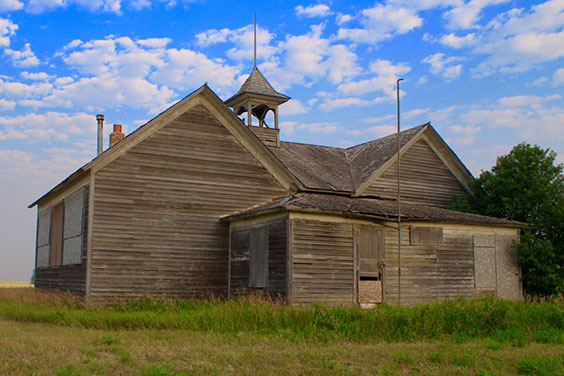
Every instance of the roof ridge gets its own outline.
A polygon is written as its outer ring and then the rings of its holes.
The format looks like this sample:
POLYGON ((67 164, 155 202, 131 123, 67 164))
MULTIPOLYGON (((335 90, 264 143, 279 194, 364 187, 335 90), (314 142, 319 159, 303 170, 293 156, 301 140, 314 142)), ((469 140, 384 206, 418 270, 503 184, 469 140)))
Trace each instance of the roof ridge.
MULTIPOLYGON (((387 138, 396 136, 397 132, 382 137, 371 140, 345 148, 346 151, 356 148, 356 147, 379 141, 381 141, 387 138)), ((413 130, 422 128, 427 125, 430 125, 430 122, 426 122, 426 123, 416 126, 405 129, 401 131, 400 130, 400 135, 413 130)))

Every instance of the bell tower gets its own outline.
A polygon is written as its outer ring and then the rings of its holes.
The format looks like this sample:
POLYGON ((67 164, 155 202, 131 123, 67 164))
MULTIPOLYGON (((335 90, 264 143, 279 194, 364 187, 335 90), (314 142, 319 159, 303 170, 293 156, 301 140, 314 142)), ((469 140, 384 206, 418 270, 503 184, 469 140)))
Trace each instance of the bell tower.
POLYGON ((225 101, 226 105, 233 108, 233 110, 238 116, 246 112, 247 116, 246 126, 264 143, 270 146, 279 146, 279 133, 278 106, 288 101, 291 98, 276 91, 269 83, 264 76, 259 70, 256 64, 256 14, 254 20, 254 63, 252 72, 235 95, 225 101), (274 116, 274 125, 269 125, 264 121, 269 111, 272 111, 274 116), (253 124, 253 116, 258 120, 258 124, 253 124))

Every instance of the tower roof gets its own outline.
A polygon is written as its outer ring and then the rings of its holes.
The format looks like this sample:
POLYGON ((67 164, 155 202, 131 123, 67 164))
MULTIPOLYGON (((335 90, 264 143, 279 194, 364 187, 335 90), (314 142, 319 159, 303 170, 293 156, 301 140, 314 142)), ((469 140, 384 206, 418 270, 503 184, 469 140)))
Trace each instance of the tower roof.
POLYGON ((235 99, 245 94, 255 94, 267 96, 273 98, 276 102, 283 103, 291 98, 276 91, 270 84, 264 76, 259 70, 258 67, 255 66, 249 76, 236 94, 224 102, 228 105, 231 103, 235 102, 235 99))

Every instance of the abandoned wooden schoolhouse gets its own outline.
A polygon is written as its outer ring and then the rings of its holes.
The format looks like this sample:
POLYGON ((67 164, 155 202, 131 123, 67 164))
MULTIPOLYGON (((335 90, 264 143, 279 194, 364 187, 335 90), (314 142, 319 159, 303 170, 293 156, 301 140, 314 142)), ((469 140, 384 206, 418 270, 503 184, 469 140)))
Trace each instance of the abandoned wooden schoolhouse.
MULTIPOLYGON (((127 136, 115 125, 109 147, 29 206, 37 208, 37 231, 35 284, 36 288, 66 290, 98 303, 145 296, 195 298, 213 294, 230 298, 257 289, 292 304, 371 305, 381 302, 415 304, 462 296, 473 297, 493 294, 506 299, 522 298, 520 269, 514 243, 518 240, 521 223, 446 210, 445 206, 457 197, 468 197, 471 173, 429 123, 399 133, 401 204, 398 221, 397 183, 398 159, 396 134, 345 149, 280 141, 278 108, 290 98, 274 90, 256 66, 238 92, 223 102, 206 84, 127 136), (269 128, 264 119, 269 112, 274 120, 269 128)), ((103 116, 98 116, 99 128, 103 126, 103 116)))

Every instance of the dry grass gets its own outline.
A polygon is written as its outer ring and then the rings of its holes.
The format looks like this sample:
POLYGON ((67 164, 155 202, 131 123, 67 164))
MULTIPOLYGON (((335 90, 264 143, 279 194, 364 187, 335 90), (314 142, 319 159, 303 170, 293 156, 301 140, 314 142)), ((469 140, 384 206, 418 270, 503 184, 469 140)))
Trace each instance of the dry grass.
POLYGON ((22 281, 0 281, 0 288, 30 288, 34 286, 29 282, 23 281, 22 281))
POLYGON ((564 375, 564 346, 536 344, 520 347, 515 347, 484 340, 459 344, 441 341, 406 343, 370 343, 362 344, 346 342, 326 344, 321 342, 307 342, 289 343, 279 338, 244 334, 226 334, 191 332, 180 330, 154 330, 112 331, 74 328, 0 320, 0 374, 57 375, 263 375, 271 374, 286 375, 394 375, 407 374, 430 375, 446 374, 459 375, 498 375, 531 374, 564 375))
POLYGON ((84 303, 81 298, 71 294, 70 293, 52 292, 32 288, 32 285, 28 284, 28 288, 23 288, 16 286, 6 286, 0 289, 0 301, 14 302, 28 304, 52 307, 66 307, 70 306, 75 307, 84 307, 84 303))

